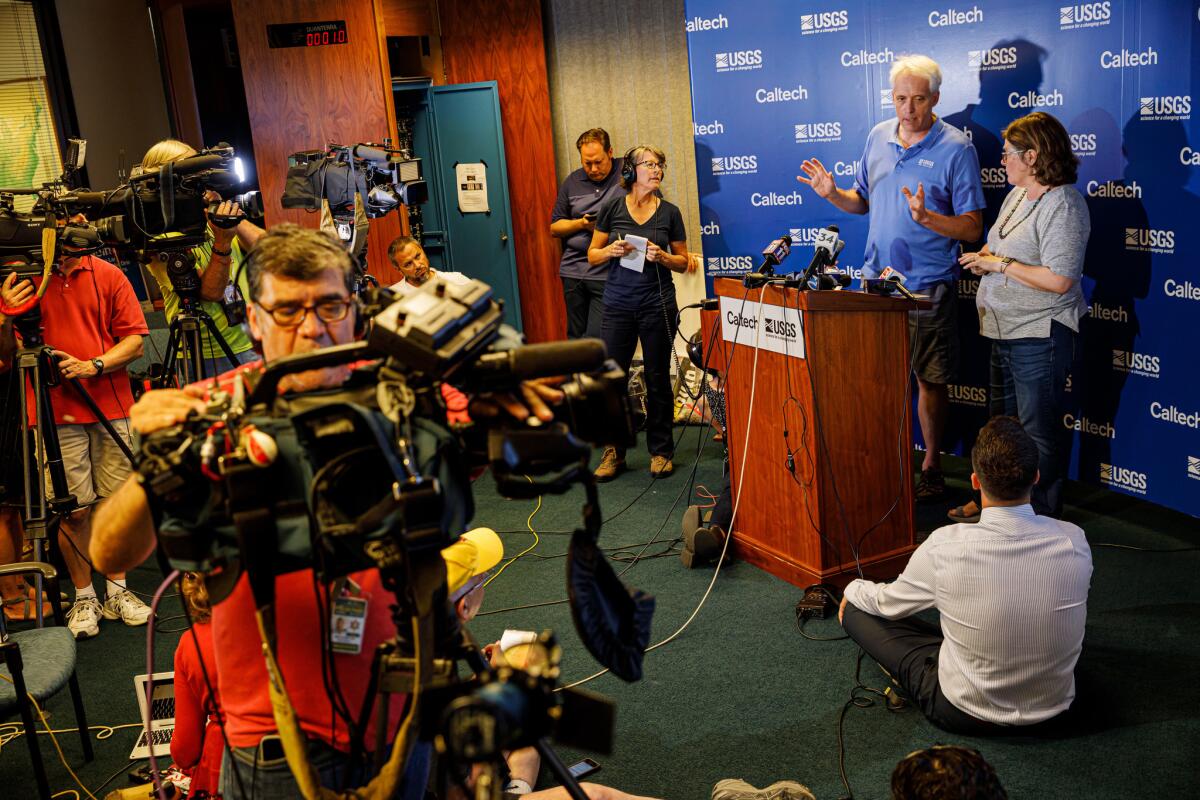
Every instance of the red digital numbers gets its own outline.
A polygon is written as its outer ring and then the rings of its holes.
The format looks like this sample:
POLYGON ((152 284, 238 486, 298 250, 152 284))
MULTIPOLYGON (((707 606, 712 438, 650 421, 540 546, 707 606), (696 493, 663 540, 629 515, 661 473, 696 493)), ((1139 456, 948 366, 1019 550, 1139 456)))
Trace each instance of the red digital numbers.
POLYGON ((342 44, 347 42, 345 30, 337 30, 333 32, 332 37, 329 31, 325 31, 310 33, 306 33, 306 37, 305 46, 309 47, 333 44, 342 44))

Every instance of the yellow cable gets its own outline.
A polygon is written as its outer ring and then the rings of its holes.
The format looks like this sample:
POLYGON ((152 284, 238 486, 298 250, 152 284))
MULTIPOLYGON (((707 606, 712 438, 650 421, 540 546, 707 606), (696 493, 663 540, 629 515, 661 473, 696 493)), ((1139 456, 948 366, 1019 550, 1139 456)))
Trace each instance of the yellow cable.
MULTIPOLYGON (((83 784, 67 761, 56 736, 48 723, 40 705, 31 693, 26 692, 27 696, 33 704, 43 725, 50 736, 61 762, 78 785, 90 800, 98 800, 83 784)), ((15 682, 7 676, 0 674, 0 678, 15 686, 15 682)), ((76 792, 72 788, 55 794, 53 798, 66 793, 76 792)))
MULTIPOLYGON (((542 506, 542 496, 538 496, 534 509, 527 519, 527 527, 534 538, 533 544, 521 552, 504 563, 483 585, 485 587, 497 578, 514 562, 521 557, 526 555, 537 547, 540 542, 540 537, 536 530, 532 527, 532 520, 540 510, 542 506)), ((532 484, 533 482, 529 476, 523 476, 532 484)))
MULTIPOLYGON (((0 723, 0 749, 9 742, 25 734, 22 723, 11 721, 6 723, 0 723)), ((96 740, 103 740, 109 738, 118 730, 128 728, 144 728, 143 723, 129 723, 114 726, 102 725, 92 725, 87 729, 99 731, 95 736, 96 740)), ((77 727, 62 729, 55 729, 51 732, 55 734, 74 733, 79 732, 77 727)), ((51 731, 38 731, 38 735, 46 735, 51 731)))

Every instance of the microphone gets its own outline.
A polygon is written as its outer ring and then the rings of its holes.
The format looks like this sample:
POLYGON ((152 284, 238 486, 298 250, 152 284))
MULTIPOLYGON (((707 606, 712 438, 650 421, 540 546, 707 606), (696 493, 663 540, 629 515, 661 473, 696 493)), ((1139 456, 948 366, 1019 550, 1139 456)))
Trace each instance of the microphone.
POLYGON ((593 371, 603 365, 607 357, 606 348, 602 340, 591 338, 527 345, 509 350, 489 353, 481 357, 470 369, 462 383, 474 391, 483 391, 493 387, 511 385, 512 379, 520 380, 593 371))
POLYGON ((830 225, 820 231, 814 246, 814 253, 809 265, 801 277, 801 286, 807 286, 812 276, 821 274, 824 270, 835 265, 838 257, 845 244, 839 237, 839 229, 837 225, 830 225))
POLYGON ((748 288, 756 288, 763 285, 775 276, 774 267, 782 263, 790 254, 792 243, 790 234, 786 234, 771 241, 762 251, 763 261, 755 272, 748 273, 743 276, 743 285, 748 288))

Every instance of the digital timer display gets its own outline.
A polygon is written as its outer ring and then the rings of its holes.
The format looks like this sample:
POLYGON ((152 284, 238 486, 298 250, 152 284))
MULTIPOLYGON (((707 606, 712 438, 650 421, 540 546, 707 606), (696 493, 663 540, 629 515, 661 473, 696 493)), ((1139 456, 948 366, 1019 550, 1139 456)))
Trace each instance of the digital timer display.
POLYGON ((345 20, 322 22, 274 24, 267 25, 267 35, 270 48, 307 47, 345 44, 348 40, 345 20))

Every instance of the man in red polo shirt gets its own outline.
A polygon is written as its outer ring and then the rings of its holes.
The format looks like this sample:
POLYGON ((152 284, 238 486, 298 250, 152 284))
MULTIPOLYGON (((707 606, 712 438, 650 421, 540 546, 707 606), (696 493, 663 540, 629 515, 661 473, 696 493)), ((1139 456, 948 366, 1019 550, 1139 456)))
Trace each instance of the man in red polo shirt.
MULTIPOLYGON (((129 444, 128 415, 133 402, 126 366, 143 354, 142 338, 149 330, 130 282, 118 267, 95 256, 64 257, 53 269, 40 304, 45 342, 54 352, 62 378, 77 379, 112 426, 129 444)), ((91 568, 84 556, 90 544, 90 506, 115 492, 132 471, 128 460, 78 394, 65 381, 49 391, 69 490, 80 506, 61 520, 58 542, 75 590, 75 601, 67 615, 68 626, 77 639, 98 635, 100 618, 123 621, 128 625, 146 625, 151 610, 127 589, 124 572, 107 575, 106 599, 102 606, 92 582, 91 568)), ((0 288, 5 308, 17 308, 32 297, 36 289, 29 280, 17 282, 11 273, 0 288)), ((0 362, 10 367, 17 347, 12 319, 0 312, 0 362)), ((36 417, 31 386, 27 389, 31 425, 45 424, 36 417)))

